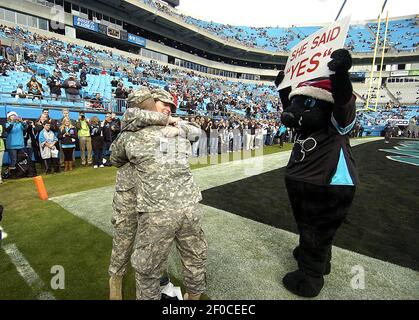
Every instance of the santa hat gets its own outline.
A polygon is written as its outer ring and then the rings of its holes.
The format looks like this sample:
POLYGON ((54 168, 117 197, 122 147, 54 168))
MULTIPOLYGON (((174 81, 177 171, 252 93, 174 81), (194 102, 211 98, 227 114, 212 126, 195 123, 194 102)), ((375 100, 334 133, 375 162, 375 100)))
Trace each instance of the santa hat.
POLYGON ((331 92, 332 88, 330 79, 324 79, 326 80, 310 81, 306 81, 301 83, 293 90, 290 92, 289 99, 296 95, 303 95, 315 98, 316 99, 323 100, 334 104, 334 100, 331 92))
POLYGON ((13 115, 17 117, 18 116, 16 112, 14 111, 10 111, 12 112, 7 113, 7 118, 11 117, 13 115))

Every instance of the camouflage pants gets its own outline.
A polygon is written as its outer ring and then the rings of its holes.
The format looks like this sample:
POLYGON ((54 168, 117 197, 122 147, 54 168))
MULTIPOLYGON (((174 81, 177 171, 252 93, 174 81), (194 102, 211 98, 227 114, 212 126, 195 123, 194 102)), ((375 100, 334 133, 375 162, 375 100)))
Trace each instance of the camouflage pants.
POLYGON ((207 244, 202 227, 202 211, 199 205, 196 205, 182 209, 177 209, 161 212, 154 212, 140 213, 138 216, 138 239, 135 250, 132 256, 132 264, 136 272, 136 294, 138 300, 160 300, 161 293, 159 280, 163 273, 167 268, 167 260, 174 241, 181 257, 183 268, 184 284, 188 292, 197 294, 205 292, 206 284, 205 264, 207 255, 207 244))
POLYGON ((135 187, 127 191, 116 191, 113 200, 113 210, 112 223, 114 227, 113 245, 109 270, 109 276, 124 276, 127 271, 127 267, 130 260, 137 231, 137 219, 136 202, 137 196, 135 187))

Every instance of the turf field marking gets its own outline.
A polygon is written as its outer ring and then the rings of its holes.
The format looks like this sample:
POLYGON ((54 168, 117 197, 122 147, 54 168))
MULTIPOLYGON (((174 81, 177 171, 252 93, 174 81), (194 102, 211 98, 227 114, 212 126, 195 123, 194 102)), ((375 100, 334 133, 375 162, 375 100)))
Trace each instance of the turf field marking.
POLYGON ((9 244, 3 246, 4 252, 8 255, 15 266, 17 270, 20 275, 37 296, 39 300, 55 300, 55 297, 49 292, 41 290, 45 285, 38 275, 23 255, 18 249, 15 244, 9 244))
POLYGON ((419 163, 418 158, 407 157, 395 156, 386 156, 386 158, 393 161, 400 162, 406 164, 417 166, 419 166, 419 163), (417 163, 414 162, 416 158, 417 162, 417 163))
POLYGON ((387 159, 394 161, 412 165, 419 166, 419 143, 413 142, 406 142, 402 143, 399 143, 399 146, 395 146, 394 149, 379 149, 379 151, 395 154, 398 156, 386 156, 387 159))

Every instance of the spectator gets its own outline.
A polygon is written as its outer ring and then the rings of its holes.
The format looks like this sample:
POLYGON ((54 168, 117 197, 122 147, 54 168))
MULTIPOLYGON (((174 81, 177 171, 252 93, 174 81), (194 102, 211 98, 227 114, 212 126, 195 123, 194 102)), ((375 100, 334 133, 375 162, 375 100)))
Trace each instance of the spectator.
MULTIPOLYGON (((76 122, 72 120, 71 121, 69 109, 67 108, 63 108, 62 111, 62 115, 60 123, 56 124, 59 129, 62 125, 64 119, 67 118, 70 120, 71 124, 71 126, 75 128, 76 122)), ((60 144, 60 167, 64 167, 65 166, 63 149, 62 150, 61 144, 61 140, 59 140, 60 144)), ((74 149, 73 148, 72 163, 72 167, 74 167, 75 163, 74 149)), ((59 134, 59 131, 56 133, 59 134)), ((76 134, 76 138, 77 140, 77 136, 76 134)))
MULTIPOLYGON (((61 123, 64 120, 66 118, 70 119, 70 121, 73 127, 74 125, 75 127, 75 121, 70 118, 70 113, 68 108, 64 108, 63 107, 62 112, 61 123)), ((61 124, 62 123, 58 124, 61 126, 61 124)))
POLYGON ((53 169, 55 173, 60 172, 58 157, 59 152, 57 147, 58 145, 58 140, 54 133, 51 129, 51 120, 46 120, 43 124, 44 128, 39 135, 39 140, 40 146, 41 156, 44 162, 45 170, 46 174, 52 173, 53 169))
POLYGON ((201 129, 201 133, 199 139, 199 144, 198 148, 199 156, 202 157, 207 156, 208 150, 209 128, 208 130, 207 128, 207 124, 208 126, 207 119, 202 118, 200 123, 201 129))
POLYGON ((287 130, 286 126, 283 124, 281 124, 278 131, 278 135, 280 140, 280 148, 284 147, 283 146, 283 142, 284 144, 285 137, 287 130))
MULTIPOLYGON (((199 140, 196 141, 192 142, 191 141, 192 147, 192 156, 194 157, 198 157, 199 140)), ((190 121, 192 123, 196 123, 199 127, 200 125, 200 124, 195 118, 191 118, 190 121)))
POLYGON ((15 71, 21 72, 25 72, 25 68, 24 66, 19 63, 21 62, 16 62, 15 67, 15 71))
POLYGON ((81 86, 80 82, 76 79, 76 75, 74 73, 70 74, 68 79, 65 80, 62 86, 64 89, 65 87, 66 96, 69 101, 75 102, 80 100, 80 92, 81 86))
POLYGON ((6 60, 2 60, 1 64, 0 65, 0 70, 1 76, 5 77, 9 76, 7 72, 8 70, 8 68, 6 60))
POLYGON ((117 109, 119 112, 123 112, 124 111, 125 103, 125 99, 126 99, 128 95, 122 83, 119 83, 117 88, 115 91, 115 97, 117 100, 117 109))
POLYGON ((248 126, 248 137, 246 146, 246 150, 254 150, 255 148, 255 138, 257 126, 254 119, 252 119, 248 126))
POLYGON ((17 98, 26 98, 26 95, 23 89, 23 84, 19 84, 17 89, 12 93, 14 93, 14 97, 17 98))
POLYGON ((58 69, 54 69, 53 75, 47 78, 47 85, 49 86, 50 90, 50 95, 51 97, 56 99, 57 101, 61 96, 61 92, 62 82, 60 78, 60 73, 58 69))
POLYGON ((210 143, 209 141, 210 151, 210 155, 213 156, 218 154, 218 121, 212 122, 214 121, 210 121, 209 123, 210 127, 209 131, 210 143))
POLYGON ((87 165, 91 165, 92 163, 92 147, 90 131, 88 119, 86 119, 84 112, 80 112, 79 115, 79 119, 76 124, 76 127, 78 131, 79 143, 80 147, 81 159, 81 163, 82 165, 86 165, 86 157, 85 153, 87 148, 87 165))
POLYGON ((3 137, 3 127, 4 126, 0 125, 0 184, 2 184, 2 172, 3 159, 5 148, 3 137))
POLYGON ((104 144, 103 129, 98 118, 99 117, 94 116, 91 120, 89 126, 90 127, 91 141, 94 154, 93 163, 95 168, 101 167, 102 168, 104 167, 103 162, 103 154, 104 144))
POLYGON ((103 128, 104 145, 103 150, 104 150, 103 154, 103 158, 106 159, 106 162, 104 161, 106 165, 110 165, 109 156, 109 150, 112 143, 112 131, 111 129, 112 117, 111 113, 107 113, 104 121, 102 126, 103 128))
POLYGON ((102 110, 104 109, 103 104, 103 100, 100 96, 100 93, 96 93, 95 98, 90 101, 91 103, 91 107, 95 109, 102 110))
POLYGON ((119 133, 121 129, 121 122, 119 118, 117 117, 115 113, 112 113, 111 116, 111 136, 112 142, 115 140, 119 133))
POLYGON ((115 77, 114 77, 111 82, 111 86, 116 88, 118 85, 118 79, 117 81, 115 77))
POLYGON ((25 148, 24 141, 24 132, 26 128, 26 125, 20 117, 18 117, 17 112, 12 111, 7 114, 7 121, 5 127, 7 133, 6 146, 9 156, 10 160, 9 169, 14 170, 16 169, 17 157, 19 151, 25 148))
POLYGON ((76 142, 77 132, 76 128, 71 124, 71 119, 65 116, 62 120, 60 130, 58 136, 64 157, 64 172, 73 170, 73 156, 76 142))
POLYGON ((38 133, 43 130, 43 125, 45 121, 50 120, 49 115, 49 110, 47 109, 43 109, 41 114, 39 118, 35 121, 35 128, 38 133))
POLYGON ((42 99, 42 95, 43 91, 42 84, 37 80, 35 75, 34 74, 31 78, 31 79, 27 84, 28 91, 28 95, 32 96, 32 98, 37 98, 42 99))
POLYGON ((32 155, 33 155, 35 150, 35 159, 38 161, 39 157, 36 153, 40 154, 39 153, 38 151, 39 149, 38 136, 36 131, 34 122, 30 120, 28 120, 24 123, 26 123, 26 129, 24 133, 24 143, 25 147, 24 150, 27 154, 30 159, 32 159, 32 155))
POLYGON ((87 71, 85 67, 83 67, 80 73, 80 82, 81 86, 85 87, 88 86, 87 77, 87 71))

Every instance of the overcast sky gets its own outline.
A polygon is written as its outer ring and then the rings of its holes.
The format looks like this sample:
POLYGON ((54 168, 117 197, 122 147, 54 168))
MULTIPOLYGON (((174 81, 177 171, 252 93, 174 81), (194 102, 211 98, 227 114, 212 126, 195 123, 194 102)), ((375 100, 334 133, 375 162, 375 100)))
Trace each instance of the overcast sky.
MULTIPOLYGON (((180 5, 178 9, 194 17, 205 20, 234 25, 251 26, 273 26, 312 25, 320 23, 327 23, 334 20, 344 0, 180 0, 180 5)), ((384 0, 347 0, 346 5, 341 15, 341 17, 352 13, 352 21, 364 20, 368 20, 377 18, 383 4, 384 0)), ((415 14, 419 14, 419 1, 415 0, 388 0, 386 8, 389 12, 390 17, 402 16, 415 14)))

